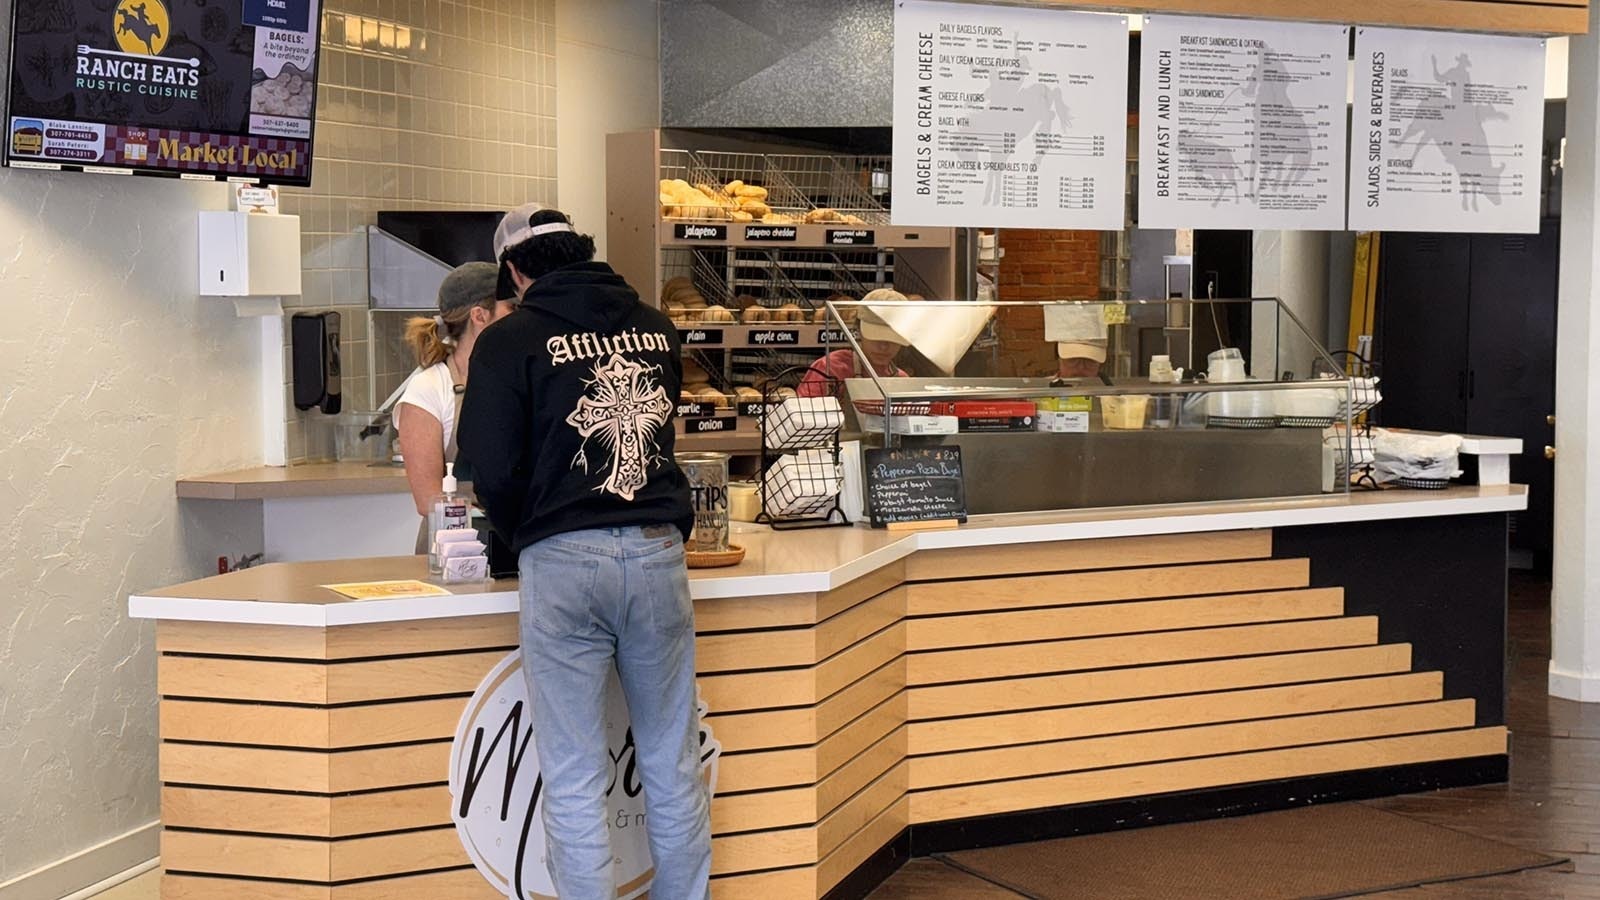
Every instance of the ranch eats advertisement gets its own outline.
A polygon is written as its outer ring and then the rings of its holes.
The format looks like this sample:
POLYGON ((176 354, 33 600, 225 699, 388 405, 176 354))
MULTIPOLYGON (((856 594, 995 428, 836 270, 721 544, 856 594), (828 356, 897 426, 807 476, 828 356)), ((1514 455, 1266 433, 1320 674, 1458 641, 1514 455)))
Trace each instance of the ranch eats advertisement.
POLYGON ((31 0, 15 4, 5 157, 8 165, 33 168, 99 167, 173 171, 220 178, 233 177, 288 184, 309 182, 320 16, 317 0, 31 0))

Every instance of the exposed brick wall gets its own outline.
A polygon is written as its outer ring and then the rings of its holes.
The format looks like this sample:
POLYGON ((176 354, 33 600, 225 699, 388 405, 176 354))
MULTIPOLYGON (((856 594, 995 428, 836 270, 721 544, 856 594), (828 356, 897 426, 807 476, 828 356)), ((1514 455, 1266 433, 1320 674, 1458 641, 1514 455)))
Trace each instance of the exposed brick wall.
MULTIPOLYGON (((1001 300, 1082 300, 1099 298, 1100 237, 1098 231, 1000 230, 999 243, 1005 253, 1000 266, 999 296, 1001 300)), ((1038 308, 1002 308, 999 318, 1001 376, 1024 376, 1054 374, 1057 366, 1053 345, 1045 344, 1043 316, 1038 308)))

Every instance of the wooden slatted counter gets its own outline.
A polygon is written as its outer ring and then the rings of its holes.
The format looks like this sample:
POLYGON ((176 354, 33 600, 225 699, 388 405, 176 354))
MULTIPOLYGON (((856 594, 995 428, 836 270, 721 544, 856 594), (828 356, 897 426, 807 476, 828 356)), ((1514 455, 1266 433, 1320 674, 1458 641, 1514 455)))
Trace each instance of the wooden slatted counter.
MULTIPOLYGON (((1133 511, 995 517, 952 531, 892 535, 860 528, 739 536, 751 555, 738 569, 694 573, 699 681, 707 728, 721 746, 713 804, 715 898, 858 897, 909 854, 1333 799, 1504 779, 1506 768, 1503 683, 1506 516, 1527 504, 1520 486, 1374 494, 1320 501, 1214 504, 1133 511)), ((319 585, 422 576, 422 560, 403 558, 270 566, 132 597, 132 615, 158 620, 164 899, 329 900, 420 898, 488 900, 500 896, 458 837, 448 774, 460 723, 477 690, 517 644, 513 585, 484 585, 449 597, 349 602, 319 585)))

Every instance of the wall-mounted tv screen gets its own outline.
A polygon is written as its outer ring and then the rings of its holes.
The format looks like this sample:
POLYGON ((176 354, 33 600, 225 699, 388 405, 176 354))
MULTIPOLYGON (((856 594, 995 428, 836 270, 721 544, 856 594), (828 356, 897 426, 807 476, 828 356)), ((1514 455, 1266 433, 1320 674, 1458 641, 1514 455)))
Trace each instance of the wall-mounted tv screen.
POLYGON ((11 167, 161 175, 206 180, 227 180, 301 186, 310 184, 320 23, 319 0, 18 0, 13 5, 4 163, 11 167))

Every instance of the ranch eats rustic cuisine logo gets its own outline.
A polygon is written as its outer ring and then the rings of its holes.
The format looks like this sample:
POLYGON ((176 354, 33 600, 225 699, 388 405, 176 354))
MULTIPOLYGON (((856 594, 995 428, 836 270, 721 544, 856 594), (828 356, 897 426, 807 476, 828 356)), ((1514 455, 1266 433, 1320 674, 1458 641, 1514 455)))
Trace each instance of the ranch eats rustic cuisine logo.
MULTIPOLYGON (((513 900, 558 900, 547 866, 547 843, 540 815, 544 784, 538 761, 520 653, 513 651, 485 677, 463 713, 452 748, 449 778, 453 817, 459 838, 480 873, 494 888, 513 900)), ((648 843, 643 788, 626 707, 618 677, 613 671, 608 684, 605 714, 608 749, 613 772, 607 791, 606 809, 619 900, 630 900, 646 895, 654 874, 648 843)), ((705 721, 707 706, 699 704, 701 773, 709 792, 714 793, 721 748, 705 721)))
POLYGON ((170 16, 162 0, 121 0, 112 11, 112 34, 115 48, 101 48, 80 44, 77 48, 74 86, 77 90, 113 94, 130 94, 148 97, 192 101, 198 99, 201 61, 197 58, 167 59, 159 56, 167 47, 171 32, 170 16))

